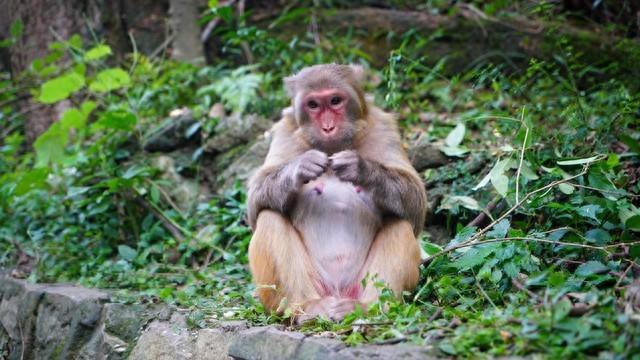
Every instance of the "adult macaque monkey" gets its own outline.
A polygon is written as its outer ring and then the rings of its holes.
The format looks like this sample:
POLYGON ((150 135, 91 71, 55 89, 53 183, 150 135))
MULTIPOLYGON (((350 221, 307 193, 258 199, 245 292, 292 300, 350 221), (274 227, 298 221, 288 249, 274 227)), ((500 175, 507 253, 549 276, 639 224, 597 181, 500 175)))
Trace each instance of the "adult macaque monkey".
POLYGON ((281 311, 283 306, 291 308, 300 322, 320 314, 338 320, 359 305, 365 306, 377 300, 378 291, 369 280, 364 286, 362 280, 368 275, 382 280, 397 295, 416 286, 419 275, 420 252, 416 237, 422 229, 425 216, 426 194, 422 183, 403 150, 394 117, 375 106, 370 100, 366 100, 362 89, 363 69, 359 66, 327 64, 309 67, 285 79, 286 90, 292 101, 292 106, 284 110, 282 119, 274 126, 272 143, 264 164, 249 183, 248 218, 254 233, 249 248, 249 262, 260 300, 268 309, 281 311))

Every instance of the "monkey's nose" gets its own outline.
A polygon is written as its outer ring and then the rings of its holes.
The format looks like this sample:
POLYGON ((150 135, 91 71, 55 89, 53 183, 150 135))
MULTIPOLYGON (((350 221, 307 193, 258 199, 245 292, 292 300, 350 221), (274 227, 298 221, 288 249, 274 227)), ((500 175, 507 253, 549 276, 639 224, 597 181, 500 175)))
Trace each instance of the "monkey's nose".
POLYGON ((335 126, 330 126, 332 127, 323 127, 322 130, 326 133, 331 133, 335 128, 335 126))

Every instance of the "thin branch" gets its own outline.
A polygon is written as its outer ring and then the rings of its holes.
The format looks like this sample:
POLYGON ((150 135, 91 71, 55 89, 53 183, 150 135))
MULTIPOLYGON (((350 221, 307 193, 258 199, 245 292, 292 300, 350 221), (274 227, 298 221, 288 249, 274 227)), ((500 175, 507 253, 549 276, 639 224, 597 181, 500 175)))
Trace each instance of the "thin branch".
MULTIPOLYGON (((613 194, 617 195, 621 195, 620 193, 614 190, 601 189, 589 186, 579 184, 570 182, 566 184, 579 188, 582 188, 594 191, 613 194)), ((640 197, 640 195, 633 194, 626 192, 625 196, 636 198, 636 197, 640 197)))
POLYGON ((167 37, 163 43, 162 43, 149 55, 149 59, 153 59, 156 57, 163 51, 172 43, 176 36, 175 32, 167 37))
MULTIPOLYGON (((586 164, 581 172, 575 175, 559 180, 554 181, 546 185, 528 193, 519 201, 508 210, 489 224, 489 225, 479 231, 464 242, 442 250, 433 255, 429 256, 421 263, 425 265, 429 264, 432 260, 436 258, 461 248, 472 246, 479 242, 483 235, 501 221, 507 217, 524 204, 528 199, 537 194, 545 191, 549 191, 553 188, 559 185, 580 177, 586 174, 590 164, 586 164)), ((602 157, 600 157, 594 161, 599 161, 602 157)))
POLYGON ((525 125, 524 119, 525 107, 523 107, 521 115, 521 122, 525 129, 525 133, 522 147, 520 153, 519 164, 516 172, 516 176, 515 199, 517 203, 519 200, 519 182, 520 178, 521 170, 523 163, 524 155, 528 138, 529 132, 529 128, 525 125))
POLYGON ((630 270, 633 266, 633 264, 629 264, 629 265, 625 270, 619 277, 614 287, 614 289, 618 289, 619 287, 619 286, 626 277, 626 276, 630 270))
POLYGON ((486 208, 481 211, 472 221, 467 224, 467 227, 476 227, 483 223, 487 217, 491 218, 491 213, 503 199, 499 194, 486 206, 486 208))
POLYGON ((485 297, 495 310, 498 310, 497 306, 495 304, 490 298, 481 285, 479 281, 475 281, 476 285, 480 291, 483 296, 485 297))
POLYGON ((177 241, 183 242, 185 238, 182 233, 182 229, 174 223, 160 211, 153 206, 153 204, 148 203, 145 199, 139 196, 134 196, 134 201, 155 216, 171 234, 177 241))
POLYGON ((512 284, 518 289, 526 293, 531 297, 535 299, 537 300, 535 301, 541 302, 541 298, 536 294, 524 286, 524 284, 522 284, 519 282, 514 278, 512 278, 512 284))

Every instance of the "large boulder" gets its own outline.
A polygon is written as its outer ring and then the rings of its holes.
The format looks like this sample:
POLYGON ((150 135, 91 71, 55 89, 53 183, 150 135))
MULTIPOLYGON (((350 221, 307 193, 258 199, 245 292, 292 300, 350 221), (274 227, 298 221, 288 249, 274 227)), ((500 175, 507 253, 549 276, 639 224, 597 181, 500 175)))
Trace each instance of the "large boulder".
POLYGON ((260 136, 250 145, 246 151, 232 161, 228 166, 224 167, 216 178, 216 186, 219 192, 224 192, 232 188, 237 180, 245 185, 248 180, 263 163, 269 150, 271 139, 271 134, 268 132, 260 136))
POLYGON ((185 108, 174 110, 169 118, 165 119, 161 124, 150 131, 145 137, 143 141, 143 150, 150 152, 170 152, 188 145, 189 144, 197 144, 200 140, 199 122, 194 116, 191 110, 185 108))
POLYGON ((225 152, 240 145, 245 145, 258 137, 272 126, 272 122, 267 119, 256 114, 243 114, 235 113, 228 116, 222 117, 214 130, 213 136, 206 140, 204 147, 204 151, 216 154, 225 152))

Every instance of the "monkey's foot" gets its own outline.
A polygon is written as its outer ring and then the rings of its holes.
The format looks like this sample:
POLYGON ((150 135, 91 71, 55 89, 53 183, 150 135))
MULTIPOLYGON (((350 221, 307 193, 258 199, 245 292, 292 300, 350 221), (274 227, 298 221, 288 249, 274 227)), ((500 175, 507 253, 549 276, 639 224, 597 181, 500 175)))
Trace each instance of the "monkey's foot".
POLYGON ((331 296, 330 296, 310 301, 305 305, 304 313, 300 315, 296 318, 296 322, 298 325, 317 317, 322 316, 334 321, 340 321, 348 314, 354 311, 357 305, 361 305, 359 301, 349 298, 339 298, 331 296))

